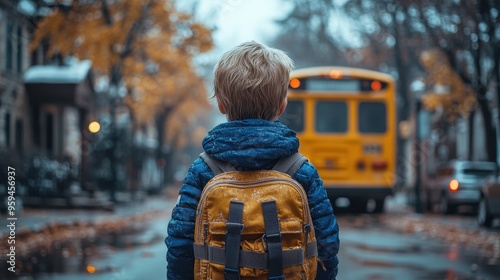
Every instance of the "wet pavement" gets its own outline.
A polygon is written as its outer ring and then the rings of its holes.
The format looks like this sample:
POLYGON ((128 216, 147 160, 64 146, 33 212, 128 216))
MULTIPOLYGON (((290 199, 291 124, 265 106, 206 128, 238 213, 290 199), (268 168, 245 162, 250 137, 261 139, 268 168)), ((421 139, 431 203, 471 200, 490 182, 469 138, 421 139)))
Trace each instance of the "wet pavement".
MULTIPOLYGON (((76 221, 81 221, 93 223, 99 223, 123 217, 134 216, 132 215, 158 210, 171 211, 175 202, 171 196, 156 196, 141 200, 134 201, 130 201, 118 204, 111 210, 93 209, 95 210, 77 209, 62 209, 26 208, 21 214, 17 216, 17 231, 34 230, 39 230, 50 224, 71 224, 76 221)), ((0 227, 0 234, 6 234, 9 230, 5 227, 0 227)), ((1 215, 0 220, 5 221, 7 217, 6 215, 1 215)))
POLYGON ((499 279, 500 267, 498 259, 492 263, 491 258, 482 254, 475 249, 448 243, 429 238, 424 235, 404 233, 387 225, 385 220, 390 218, 383 214, 381 215, 364 215, 360 216, 348 215, 339 215, 338 220, 341 230, 341 243, 339 279, 499 279))
MULTIPOLYGON (((6 253, 3 244, 0 266, 0 279, 22 279, 26 280, 37 279, 69 279, 73 280, 86 279, 163 279, 166 269, 164 240, 169 217, 176 200, 170 197, 159 196, 149 198, 141 202, 129 202, 115 206, 114 211, 67 209, 26 209, 22 215, 18 216, 16 240, 16 275, 7 270, 6 253)), ((1 228, 1 235, 6 236, 8 229, 1 228)), ((6 220, 7 216, 1 216, 2 220, 6 220)))
MULTIPOLYGON (((500 227, 484 230, 477 227, 474 222, 474 217, 461 215, 446 217, 438 215, 417 215, 410 212, 397 198, 387 202, 386 214, 351 214, 339 212, 337 216, 341 231, 341 249, 340 254, 339 279, 500 279, 500 244, 495 248, 500 240, 500 227), (440 229, 446 233, 441 236, 434 232, 440 229), (480 241, 486 244, 487 249, 479 246, 480 241)), ((163 242, 169 217, 176 198, 154 197, 141 203, 131 203, 117 207, 114 212, 70 210, 27 210, 23 217, 19 219, 20 225, 33 229, 41 229, 49 222, 58 222, 64 225, 59 228, 54 226, 46 234, 62 238, 45 238, 43 246, 39 244, 37 248, 25 256, 18 256, 16 265, 21 274, 14 276, 7 270, 3 252, 0 267, 0 279, 51 279, 72 280, 103 279, 118 280, 165 279, 165 257, 166 249, 163 242), (82 220, 75 225, 75 220, 82 220)), ((27 242, 38 237, 24 232, 27 242)))
POLYGON ((34 266, 37 271, 33 271, 30 276, 21 279, 86 280, 84 279, 116 280, 165 279, 166 268, 165 255, 166 250, 163 241, 168 219, 159 217, 154 221, 150 221, 146 227, 127 228, 125 232, 105 235, 92 240, 85 240, 63 245, 60 250, 55 250, 52 254, 38 257, 38 265, 34 266))

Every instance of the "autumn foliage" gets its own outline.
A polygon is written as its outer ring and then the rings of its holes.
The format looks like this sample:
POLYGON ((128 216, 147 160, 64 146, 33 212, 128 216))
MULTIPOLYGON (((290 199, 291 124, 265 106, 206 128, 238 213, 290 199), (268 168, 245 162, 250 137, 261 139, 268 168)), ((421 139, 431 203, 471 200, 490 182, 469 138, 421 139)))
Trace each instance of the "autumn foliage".
POLYGON ((474 110, 476 105, 476 98, 473 90, 469 85, 464 83, 462 79, 459 75, 450 65, 445 54, 440 49, 432 49, 422 53, 419 60, 426 71, 425 83, 430 90, 422 97, 422 102, 425 107, 431 111, 441 110, 447 120, 453 122, 459 117, 467 118, 470 112, 474 110))
POLYGON ((91 60, 95 71, 108 77, 111 86, 127 88, 126 104, 130 107, 137 122, 145 123, 164 113, 165 109, 170 113, 175 107, 184 102, 190 102, 206 106, 206 91, 203 81, 195 71, 192 61, 193 57, 212 48, 211 30, 196 21, 188 14, 177 11, 172 0, 95 0, 93 1, 72 1, 72 6, 64 9, 55 9, 53 13, 41 20, 35 33, 32 48, 47 42, 49 47, 46 55, 50 56, 57 53, 67 56, 71 55, 83 59, 91 60))

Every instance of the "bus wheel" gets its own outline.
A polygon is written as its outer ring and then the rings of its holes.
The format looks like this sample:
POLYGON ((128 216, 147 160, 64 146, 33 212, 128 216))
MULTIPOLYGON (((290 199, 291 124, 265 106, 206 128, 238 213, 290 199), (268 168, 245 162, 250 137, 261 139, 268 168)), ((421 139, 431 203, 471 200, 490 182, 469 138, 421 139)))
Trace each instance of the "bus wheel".
POLYGON ((375 213, 382 213, 384 210, 385 199, 375 199, 375 206, 372 212, 375 213))

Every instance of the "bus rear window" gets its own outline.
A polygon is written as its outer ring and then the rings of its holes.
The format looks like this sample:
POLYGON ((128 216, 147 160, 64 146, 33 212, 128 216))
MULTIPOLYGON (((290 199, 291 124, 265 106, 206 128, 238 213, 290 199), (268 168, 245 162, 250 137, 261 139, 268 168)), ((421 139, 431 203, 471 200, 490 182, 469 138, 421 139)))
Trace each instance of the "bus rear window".
POLYGON ((387 118, 386 105, 381 102, 360 102, 358 109, 358 126, 359 132, 364 133, 385 133, 387 129, 387 118))
POLYGON ((343 133, 347 131, 347 105, 345 102, 333 101, 319 101, 316 103, 315 114, 315 128, 317 132, 328 133, 343 133))
POLYGON ((297 132, 300 132, 304 130, 304 103, 301 101, 290 101, 289 99, 287 107, 284 113, 281 115, 280 120, 284 123, 291 129, 297 132))

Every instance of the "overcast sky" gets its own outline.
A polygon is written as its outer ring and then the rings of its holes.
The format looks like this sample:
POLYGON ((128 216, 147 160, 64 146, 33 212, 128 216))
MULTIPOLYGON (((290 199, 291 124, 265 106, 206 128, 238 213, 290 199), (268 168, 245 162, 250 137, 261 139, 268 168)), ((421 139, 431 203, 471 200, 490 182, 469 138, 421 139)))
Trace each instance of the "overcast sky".
MULTIPOLYGON (((217 28, 213 35, 215 45, 213 50, 209 53, 198 57, 198 61, 209 64, 215 64, 222 54, 237 45, 247 41, 254 40, 260 43, 265 43, 267 39, 272 37, 279 29, 273 24, 273 20, 277 19, 288 11, 279 0, 216 0, 204 1, 202 0, 197 7, 197 15, 199 19, 209 25, 217 28)), ((221 114, 214 114, 214 125, 226 121, 225 116, 221 114)), ((212 93, 213 87, 209 84, 210 96, 212 93)), ((211 103, 215 106, 215 102, 211 99, 211 103)), ((211 72, 211 69, 205 69, 211 72)))
POLYGON ((201 18, 207 19, 217 27, 217 31, 214 33, 215 47, 214 52, 221 53, 243 42, 253 40, 257 41, 262 43, 276 33, 277 29, 273 22, 274 19, 278 19, 283 12, 288 10, 283 7, 283 5, 280 0, 218 0, 214 1, 201 1, 198 11, 201 18))

